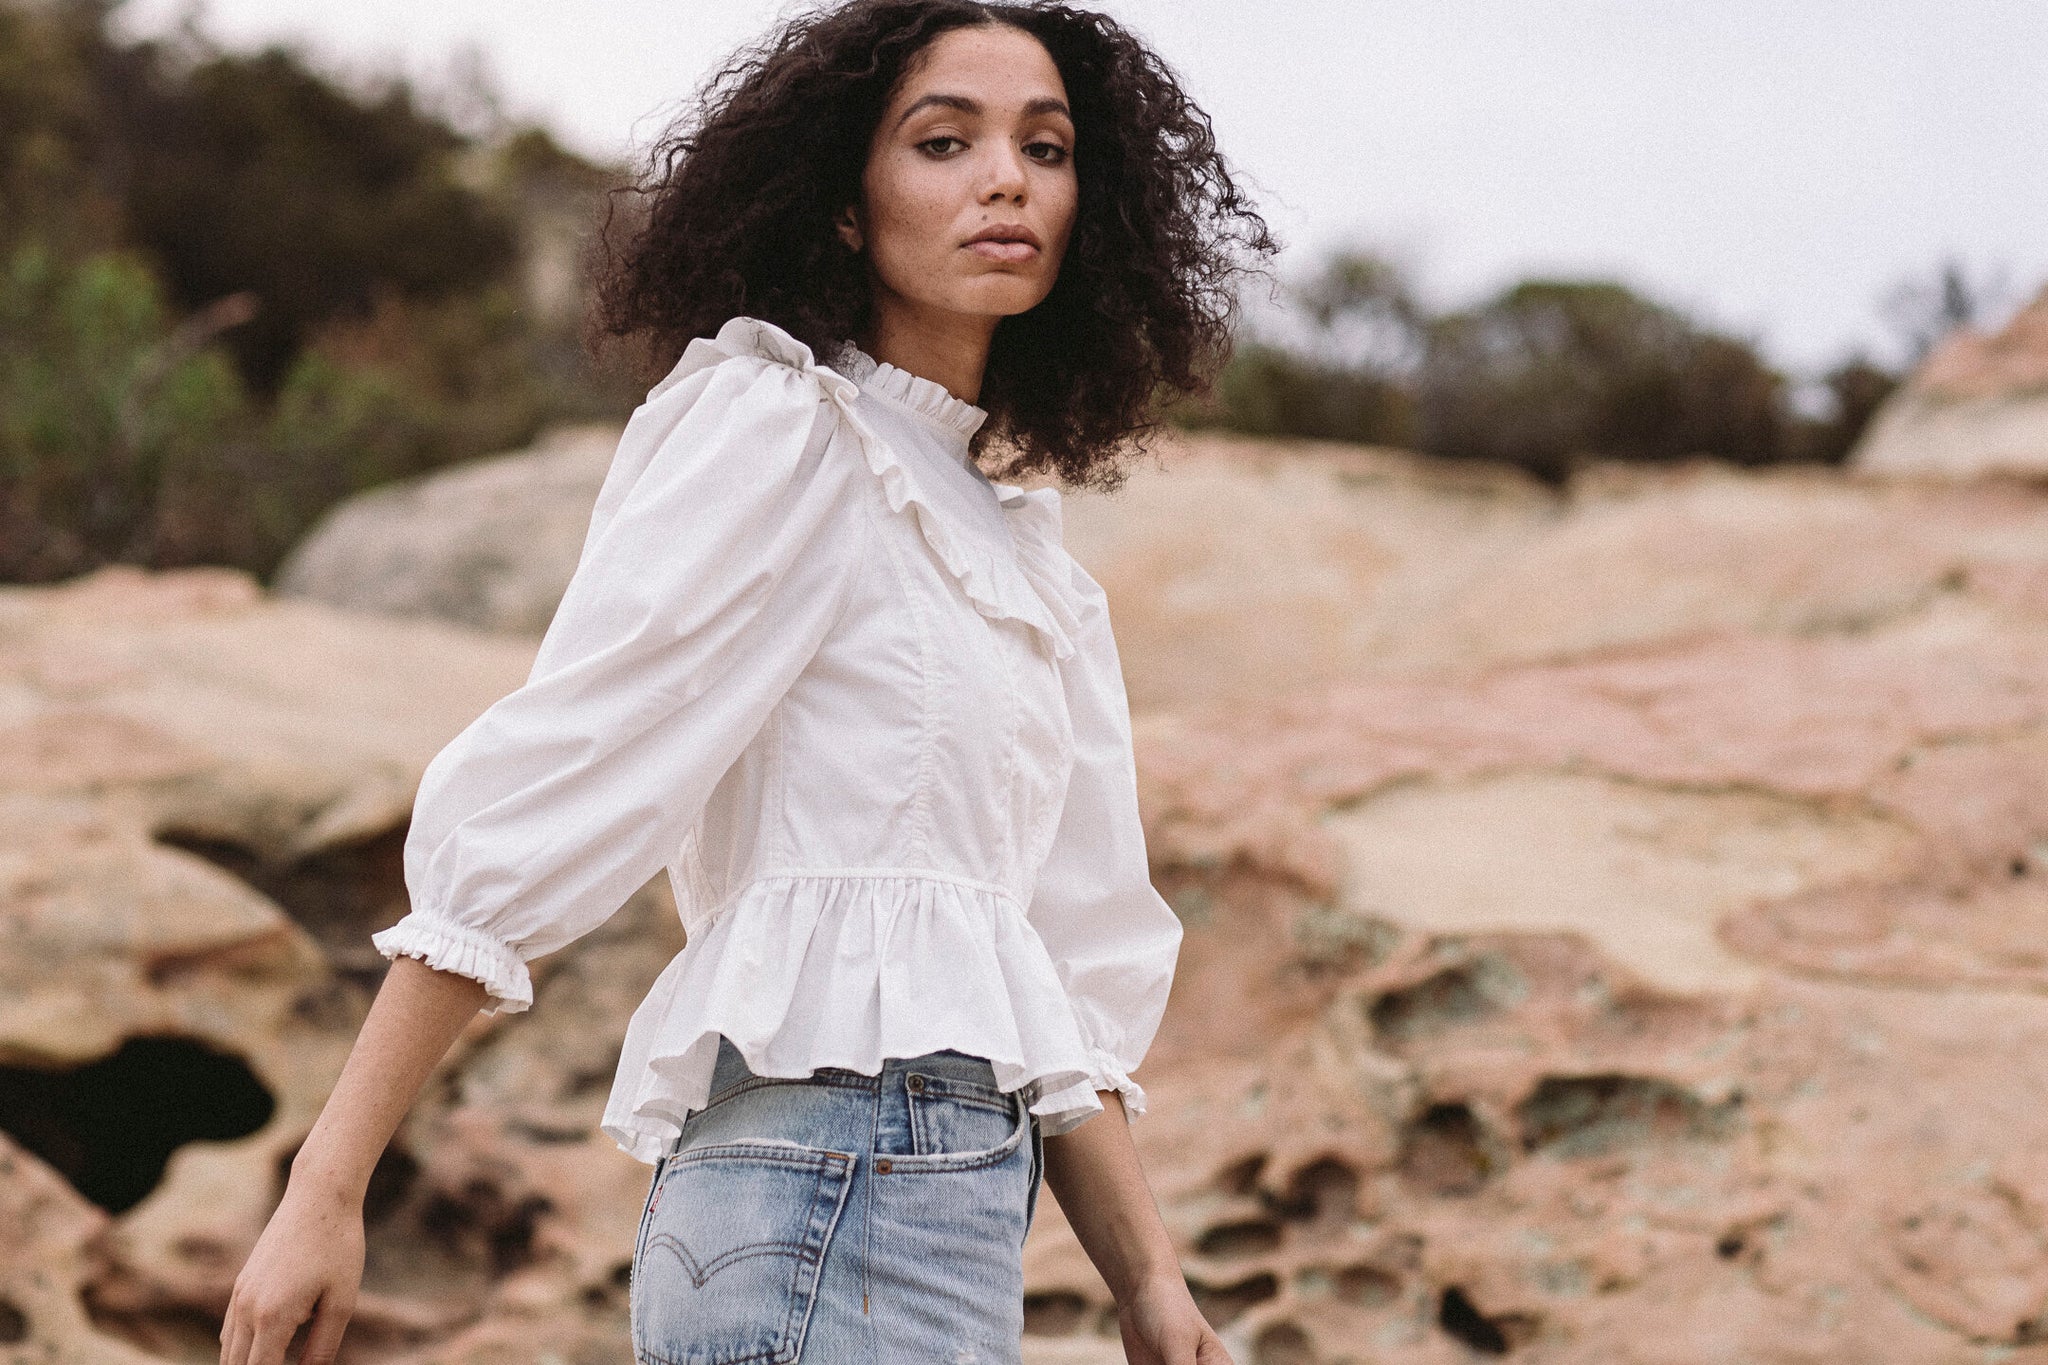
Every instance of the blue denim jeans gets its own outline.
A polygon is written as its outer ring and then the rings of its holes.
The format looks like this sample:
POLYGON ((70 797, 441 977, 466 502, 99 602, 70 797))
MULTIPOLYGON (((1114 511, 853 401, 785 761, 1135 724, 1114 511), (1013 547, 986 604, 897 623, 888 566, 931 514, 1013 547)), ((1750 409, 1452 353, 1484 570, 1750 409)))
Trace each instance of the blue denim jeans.
POLYGON ((802 1078, 761 1077, 750 1071, 731 1042, 722 1038, 708 1098, 655 1166, 640 1223, 631 1272, 631 1344, 638 1365, 923 1365, 1020 1365, 1023 1318, 1022 1245, 1032 1220, 1043 1169, 1042 1136, 1020 1093, 999 1090, 987 1060, 950 1049, 886 1062, 879 1076, 829 1066, 802 1078))

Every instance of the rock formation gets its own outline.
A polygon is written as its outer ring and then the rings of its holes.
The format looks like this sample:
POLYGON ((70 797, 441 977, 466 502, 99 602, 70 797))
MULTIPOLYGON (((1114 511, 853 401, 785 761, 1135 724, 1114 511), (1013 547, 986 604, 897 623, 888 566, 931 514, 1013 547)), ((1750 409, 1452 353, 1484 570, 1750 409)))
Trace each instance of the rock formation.
MULTIPOLYGON (((1606 470, 1563 491, 1385 452, 1203 440, 1136 474, 1119 495, 1069 497, 1068 542, 1111 591, 1130 686, 1155 879, 1189 926, 1171 1008, 1142 1076, 1152 1105, 1132 1130, 1198 1299, 1242 1365, 1451 1365, 1489 1356, 1553 1365, 2048 1361, 2048 724, 2048 489, 1812 471, 1606 470)), ((417 774, 446 737, 525 674, 534 639, 266 594, 238 574, 109 572, 0 598, 0 1228, 0 1352, 0 1360, 211 1361, 225 1295, 347 1050, 381 970, 366 934, 403 911, 397 860, 417 774)), ((681 938, 658 881, 601 929, 540 963, 533 1011, 474 1022, 399 1133, 372 1192, 369 1271, 344 1361, 626 1360, 625 1273, 647 1174, 595 1131, 624 1019, 681 938)), ((1032 1365, 1121 1362, 1112 1301, 1049 1194, 1025 1249, 1032 1365)))
POLYGON ((532 450, 468 461, 428 476, 376 488, 341 503, 324 515, 279 567, 273 582, 279 594, 397 615, 426 616, 519 635, 543 632, 575 567, 593 506, 619 436, 618 427, 595 424, 553 429, 532 450))
POLYGON ((1969 328, 1960 329, 1937 346, 1918 369, 1881 407, 1850 456, 1853 466, 1876 472, 1952 477, 2004 474, 2037 477, 2048 474, 2048 287, 1991 336, 1969 328))

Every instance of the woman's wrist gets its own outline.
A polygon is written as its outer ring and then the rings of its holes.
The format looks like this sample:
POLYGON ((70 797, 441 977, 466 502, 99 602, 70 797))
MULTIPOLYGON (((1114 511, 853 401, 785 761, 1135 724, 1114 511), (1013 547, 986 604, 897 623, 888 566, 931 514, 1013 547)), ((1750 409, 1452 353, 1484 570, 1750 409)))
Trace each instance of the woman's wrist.
POLYGON ((1176 1256, 1172 1256, 1170 1247, 1168 1259, 1150 1261, 1140 1267, 1124 1287, 1110 1286, 1113 1297, 1119 1305, 1133 1302, 1141 1296, 1163 1294, 1190 1294, 1188 1282, 1176 1256))
POLYGON ((1105 1110, 1063 1134, 1047 1138, 1045 1178, 1076 1236, 1114 1298, 1121 1304, 1161 1285, 1175 1285, 1186 1291, 1177 1251, 1161 1219, 1135 1153, 1121 1096, 1114 1090, 1097 1091, 1105 1110))
POLYGON ((311 1202, 343 1207, 359 1207, 365 1202, 368 1180, 352 1172, 314 1163, 302 1165, 298 1159, 293 1159, 287 1184, 287 1193, 311 1202))

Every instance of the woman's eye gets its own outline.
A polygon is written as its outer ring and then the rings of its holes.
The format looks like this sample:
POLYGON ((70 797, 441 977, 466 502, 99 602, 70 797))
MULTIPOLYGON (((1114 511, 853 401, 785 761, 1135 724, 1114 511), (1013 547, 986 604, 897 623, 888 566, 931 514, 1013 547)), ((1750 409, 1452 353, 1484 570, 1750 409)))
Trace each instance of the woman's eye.
POLYGON ((1067 149, 1059 144, 1050 142, 1036 142, 1028 145, 1027 150, 1036 149, 1043 149, 1052 153, 1052 155, 1038 158, 1051 165, 1057 165, 1063 163, 1068 155, 1067 149))
POLYGON ((931 147, 934 143, 951 142, 958 142, 958 139, 949 135, 942 135, 925 140, 917 145, 921 147, 931 147))

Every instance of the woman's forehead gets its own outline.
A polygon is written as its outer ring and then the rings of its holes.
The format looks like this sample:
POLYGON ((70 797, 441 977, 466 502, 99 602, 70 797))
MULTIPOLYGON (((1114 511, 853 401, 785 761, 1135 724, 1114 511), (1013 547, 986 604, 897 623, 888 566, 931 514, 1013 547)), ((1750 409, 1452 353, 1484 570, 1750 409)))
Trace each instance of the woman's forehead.
POLYGON ((1035 36, 1007 24, 949 30, 921 49, 892 94, 888 116, 892 123, 934 105, 977 116, 1014 114, 1028 117, 1043 112, 1066 113, 1064 81, 1050 54, 1035 36))

